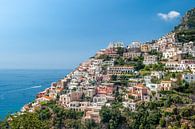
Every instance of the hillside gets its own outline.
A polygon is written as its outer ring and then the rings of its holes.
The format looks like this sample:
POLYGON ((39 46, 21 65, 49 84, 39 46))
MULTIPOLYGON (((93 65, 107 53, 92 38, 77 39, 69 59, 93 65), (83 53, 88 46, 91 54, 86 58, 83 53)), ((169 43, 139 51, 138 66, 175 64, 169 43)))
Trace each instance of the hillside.
POLYGON ((179 42, 184 42, 195 41, 195 8, 194 8, 190 10, 189 10, 182 19, 181 23, 177 26, 176 26, 174 31, 176 32, 176 37, 179 42))
POLYGON ((111 42, 107 48, 99 50, 94 56, 80 64, 79 67, 65 77, 50 85, 52 86, 37 94, 36 99, 32 102, 24 106, 19 113, 13 114, 7 117, 4 121, 0 122, 0 128, 3 129, 76 129, 195 129, 195 56, 194 43, 188 41, 194 41, 195 24, 194 19, 195 9, 191 9, 184 17, 181 23, 175 29, 177 40, 185 43, 183 46, 175 41, 174 33, 170 33, 151 43, 146 43, 134 42, 126 47, 122 42, 111 42))

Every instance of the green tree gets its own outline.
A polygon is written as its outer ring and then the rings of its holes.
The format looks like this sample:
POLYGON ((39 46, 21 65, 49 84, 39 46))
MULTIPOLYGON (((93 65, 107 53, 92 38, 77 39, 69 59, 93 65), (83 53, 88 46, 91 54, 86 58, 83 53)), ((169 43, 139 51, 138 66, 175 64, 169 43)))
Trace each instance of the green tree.
POLYGON ((117 55, 118 53, 121 57, 122 56, 124 52, 124 48, 120 47, 118 47, 117 50, 117 55))
POLYGON ((86 120, 85 123, 85 128, 88 129, 94 129, 95 127, 99 127, 98 126, 95 122, 94 120, 86 120))
POLYGON ((110 120, 112 116, 111 113, 111 111, 108 107, 104 106, 103 106, 100 112, 101 120, 103 123, 108 123, 110 120))
POLYGON ((11 117, 12 120, 11 121, 9 124, 11 129, 21 129, 19 128, 28 129, 48 129, 49 127, 49 122, 47 121, 40 120, 39 115, 40 114, 34 113, 24 113, 26 114, 19 115, 16 117, 11 117))
POLYGON ((116 81, 117 79, 117 75, 112 75, 111 78, 112 81, 116 81))
POLYGON ((101 55, 98 57, 96 58, 100 59, 103 59, 103 61, 108 61, 112 58, 108 55, 105 54, 101 55))
POLYGON ((122 58, 120 57, 116 59, 114 63, 114 65, 125 65, 125 60, 122 58))
POLYGON ((161 127, 165 127, 166 126, 166 122, 164 117, 163 116, 160 120, 160 125, 161 127))

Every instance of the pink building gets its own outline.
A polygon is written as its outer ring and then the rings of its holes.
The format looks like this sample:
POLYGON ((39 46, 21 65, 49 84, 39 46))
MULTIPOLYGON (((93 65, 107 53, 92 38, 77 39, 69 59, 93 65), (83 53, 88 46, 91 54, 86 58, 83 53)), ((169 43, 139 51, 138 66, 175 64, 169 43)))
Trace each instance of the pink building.
POLYGON ((139 84, 135 86, 130 88, 129 95, 129 96, 133 96, 135 99, 139 99, 143 100, 147 99, 148 93, 148 89, 144 86, 142 85, 144 84, 139 84))
POLYGON ((101 106, 90 106, 85 109, 85 113, 84 120, 92 119, 93 120, 97 123, 100 123, 101 119, 99 113, 100 109, 101 111, 101 106))
POLYGON ((111 95, 112 95, 114 90, 113 86, 98 86, 96 89, 97 94, 111 95))

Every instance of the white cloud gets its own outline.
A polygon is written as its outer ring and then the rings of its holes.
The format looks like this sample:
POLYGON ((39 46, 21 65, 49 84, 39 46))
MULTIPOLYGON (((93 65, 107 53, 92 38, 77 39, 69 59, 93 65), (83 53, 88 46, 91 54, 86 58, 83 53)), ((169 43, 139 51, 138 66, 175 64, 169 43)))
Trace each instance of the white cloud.
POLYGON ((164 13, 158 13, 158 16, 162 18, 163 20, 167 21, 172 20, 180 16, 180 13, 176 11, 170 11, 170 12, 166 14, 164 13))

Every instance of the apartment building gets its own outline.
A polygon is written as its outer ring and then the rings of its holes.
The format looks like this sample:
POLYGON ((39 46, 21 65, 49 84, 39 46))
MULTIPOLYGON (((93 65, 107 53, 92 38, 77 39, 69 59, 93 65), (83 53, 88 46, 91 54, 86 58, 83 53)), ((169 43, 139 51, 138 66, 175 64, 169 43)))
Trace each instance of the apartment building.
POLYGON ((111 75, 116 75, 129 74, 133 72, 134 72, 134 67, 130 66, 116 66, 112 67, 108 67, 108 74, 111 75))

